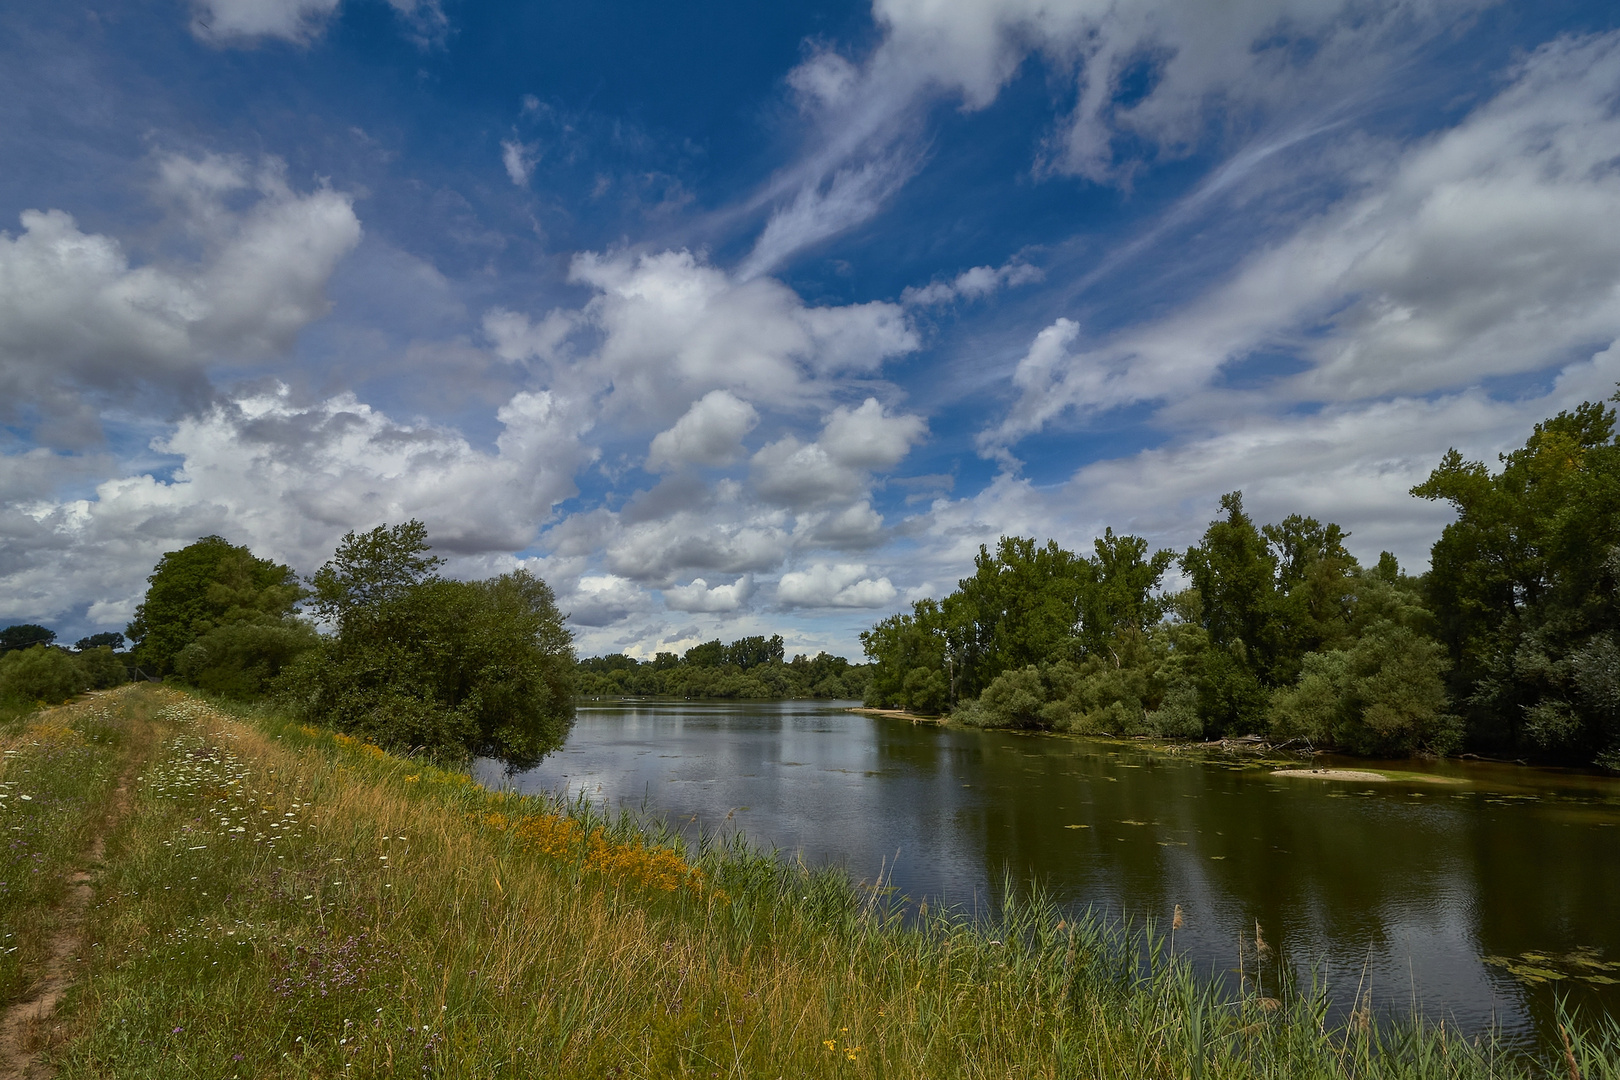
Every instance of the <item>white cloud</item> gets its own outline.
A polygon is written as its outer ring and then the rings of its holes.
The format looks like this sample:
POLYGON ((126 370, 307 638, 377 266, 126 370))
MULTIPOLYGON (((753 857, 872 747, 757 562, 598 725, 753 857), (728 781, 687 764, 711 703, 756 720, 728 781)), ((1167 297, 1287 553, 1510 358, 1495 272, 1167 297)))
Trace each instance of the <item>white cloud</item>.
POLYGON ((229 43, 268 37, 304 44, 320 34, 328 18, 338 8, 340 0, 195 0, 191 31, 200 39, 214 43, 229 43))
POLYGON ((559 602, 559 606, 567 615, 570 623, 586 627, 601 627, 620 621, 630 614, 648 610, 650 606, 648 594, 632 582, 612 574, 582 575, 578 580, 575 589, 559 602))
POLYGON ((361 231, 349 196, 323 188, 301 196, 288 186, 276 161, 252 171, 240 160, 210 156, 199 159, 170 158, 162 163, 160 191, 181 207, 185 225, 207 252, 198 264, 178 267, 132 266, 117 239, 81 231, 72 217, 60 210, 23 212, 19 236, 0 233, 0 420, 14 420, 19 408, 32 407, 45 417, 38 437, 71 446, 95 438, 98 429, 93 393, 161 392, 196 404, 207 396, 206 365, 261 360, 285 353, 299 331, 330 309, 324 290, 339 260, 357 245, 361 231), (225 198, 255 195, 247 209, 230 209, 225 198))
POLYGON ((959 299, 968 300, 982 299, 1003 288, 1020 286, 1043 280, 1044 274, 1039 268, 1022 262, 1012 261, 1000 267, 978 266, 965 270, 949 281, 936 281, 921 287, 907 287, 902 294, 901 303, 910 306, 933 306, 947 304, 959 299))
MULTIPOLYGON (((259 39, 274 38, 305 46, 320 35, 342 0, 193 0, 192 33, 201 40, 218 45, 251 45, 259 39)), ((441 42, 448 28, 448 21, 438 0, 387 0, 388 4, 409 30, 409 35, 419 46, 426 47, 441 42)))
POLYGON ((730 584, 710 586, 704 578, 695 578, 688 585, 665 588, 662 592, 666 606, 673 610, 697 613, 716 613, 733 612, 742 607, 752 593, 753 585, 751 576, 743 575, 730 584))
POLYGON ((861 495, 870 484, 869 470, 893 468, 926 432, 925 421, 911 414, 887 415, 876 399, 869 398, 855 410, 840 406, 828 416, 818 441, 806 444, 790 434, 761 448, 751 460, 751 476, 756 493, 770 502, 803 509, 831 502, 851 500, 861 495))
POLYGON ((560 362, 564 356, 564 347, 570 334, 576 329, 579 319, 577 313, 559 309, 552 310, 538 323, 532 322, 526 315, 494 307, 485 313, 482 329, 498 357, 509 362, 518 363, 535 360, 551 363, 560 362))
POLYGON ((724 390, 710 392, 693 405, 671 428, 659 433, 652 441, 646 467, 651 470, 674 468, 684 464, 723 465, 736 459, 742 438, 759 423, 759 413, 750 405, 724 390))
POLYGON ((501 142, 503 166, 512 183, 519 187, 527 187, 531 176, 539 158, 539 146, 535 144, 526 144, 516 139, 508 139, 501 142))
POLYGON ((777 586, 777 601, 785 607, 830 608, 875 608, 891 603, 899 593, 887 577, 871 578, 867 565, 816 563, 809 570, 788 572, 782 575, 777 586))
POLYGON ((1013 376, 1021 397, 1000 425, 982 435, 981 446, 991 454, 1063 413, 1195 394, 1228 365, 1267 347, 1287 350, 1310 360, 1310 368, 1272 391, 1287 400, 1344 401, 1468 386, 1486 377, 1544 370, 1620 338, 1620 241, 1611 224, 1620 218, 1620 178, 1611 165, 1620 147, 1620 33, 1584 40, 1559 39, 1522 61, 1513 84, 1458 125, 1406 151, 1387 164, 1373 184, 1323 212, 1288 238, 1248 259, 1230 279, 1171 316, 1100 341, 1087 341, 1077 323, 1061 318, 1038 335, 1013 376))
MULTIPOLYGON (((283 388, 239 397, 181 421, 154 449, 180 459, 171 480, 131 474, 102 482, 89 499, 39 499, 0 510, 0 592, 12 608, 41 613, 62 612, 85 600, 105 611, 126 610, 144 590, 144 578, 160 554, 214 531, 307 572, 329 556, 337 538, 348 529, 420 517, 441 552, 463 556, 511 553, 529 545, 557 502, 575 493, 571 474, 593 456, 580 439, 585 426, 570 404, 544 392, 519 392, 496 413, 502 427, 493 453, 476 449, 458 433, 423 423, 401 423, 346 394, 301 406, 283 388)), ((23 474, 40 463, 4 456, 0 477, 23 474)))
POLYGON ((898 305, 877 303, 811 308, 782 283, 765 277, 739 281, 682 250, 636 256, 583 253, 573 261, 570 279, 599 290, 582 314, 601 334, 600 344, 583 370, 612 387, 610 401, 616 407, 667 418, 710 390, 723 389, 760 404, 798 405, 824 397, 828 390, 815 382, 824 376, 872 372, 885 358, 916 350, 919 341, 898 305))

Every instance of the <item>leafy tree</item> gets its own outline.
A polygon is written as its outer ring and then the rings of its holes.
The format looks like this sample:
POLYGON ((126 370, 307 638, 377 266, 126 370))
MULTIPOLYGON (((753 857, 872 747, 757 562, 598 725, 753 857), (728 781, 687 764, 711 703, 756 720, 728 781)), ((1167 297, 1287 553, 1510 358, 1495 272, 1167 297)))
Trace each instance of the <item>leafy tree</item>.
POLYGON ((79 668, 83 686, 87 689, 106 689, 124 684, 131 678, 123 660, 110 646, 103 645, 80 651, 74 659, 79 668))
POLYGON ((207 536, 177 551, 164 554, 150 576, 147 592, 126 632, 135 643, 133 651, 136 662, 154 674, 171 674, 181 650, 214 628, 238 622, 276 624, 290 617, 305 592, 291 567, 255 557, 245 546, 235 546, 218 536, 207 536))
POLYGON ((0 630, 0 652, 28 649, 42 645, 49 645, 54 642, 56 636, 55 632, 43 626, 35 624, 15 624, 0 630))
POLYGON ((81 653, 94 649, 105 647, 112 650, 117 650, 122 648, 125 642, 125 637, 122 633, 114 632, 103 632, 84 637, 75 642, 74 649, 81 653))
POLYGON ((1427 597, 1453 664, 1452 691, 1465 705, 1470 741, 1485 749, 1620 764, 1620 729, 1612 697, 1604 696, 1606 661, 1620 640, 1620 447, 1616 443, 1614 410, 1588 401, 1535 426, 1525 446, 1503 457, 1499 473, 1452 450, 1413 494, 1451 503, 1458 515, 1432 547, 1427 597))
POLYGON ((319 636, 311 625, 299 619, 289 617, 277 620, 242 620, 213 627, 183 648, 173 662, 175 673, 205 691, 242 699, 258 696, 269 689, 274 679, 297 657, 319 645, 319 636))
POLYGON ((780 635, 774 635, 768 639, 757 635, 739 639, 724 648, 723 662, 745 670, 761 665, 782 662, 784 655, 784 642, 780 635))
POLYGON ((1379 620, 1348 648, 1306 654, 1298 684, 1278 691, 1271 704, 1273 734, 1283 738, 1304 738, 1318 745, 1339 747, 1358 754, 1387 756, 1406 755, 1421 750, 1445 753, 1455 749, 1461 740, 1460 720, 1446 712, 1448 701, 1443 676, 1448 664, 1441 643, 1389 620, 1379 620))
POLYGON ((1148 542, 1144 539, 1129 535, 1117 536, 1108 527, 1103 537, 1096 540, 1091 579, 1094 586, 1084 592, 1082 603, 1082 642, 1087 653, 1099 656, 1109 652, 1115 639, 1122 637, 1135 638, 1145 633, 1164 616, 1167 601, 1155 595, 1163 575, 1176 559, 1174 552, 1162 550, 1147 558, 1148 542))
POLYGON ((1276 628, 1273 619, 1276 603, 1276 560, 1261 533, 1243 509, 1241 491, 1222 496, 1219 504, 1227 516, 1210 523, 1200 544, 1187 550, 1181 561, 1201 599, 1200 617, 1211 644, 1199 678, 1199 709, 1217 732, 1245 732, 1263 729, 1268 693, 1265 683, 1276 628))
MULTIPOLYGON (((912 615, 898 614, 882 621, 860 636, 865 653, 873 662, 873 670, 865 692, 865 703, 878 707, 911 708, 913 692, 922 695, 921 704, 934 704, 935 684, 914 682, 908 691, 906 682, 916 670, 941 671, 945 666, 947 644, 943 610, 933 599, 914 603, 912 615)), ((951 687, 946 679, 947 697, 951 687)))
POLYGON ((719 638, 688 649, 683 658, 685 664, 696 667, 720 667, 725 661, 726 647, 719 638))
POLYGON ((412 589, 434 579, 444 559, 429 555, 425 524, 415 519, 391 528, 381 524, 365 534, 346 533, 332 558, 314 575, 311 610, 320 620, 340 628, 350 615, 372 613, 407 595, 412 589))
POLYGON ((427 554, 426 533, 418 521, 346 536, 332 559, 316 574, 317 608, 338 631, 292 665, 282 680, 284 697, 300 713, 388 747, 403 750, 422 749, 440 758, 463 759, 476 754, 498 758, 515 768, 528 767, 564 742, 574 718, 574 659, 571 640, 549 585, 524 570, 475 583, 445 580, 433 573, 441 561, 427 554))
POLYGON ((64 650, 46 645, 36 645, 26 649, 12 649, 0 655, 0 694, 25 701, 57 704, 65 701, 85 688, 84 674, 72 655, 64 650))
POLYGON ((953 664, 952 696, 975 696, 1003 671, 1040 662, 1062 651, 1079 631, 1095 576, 1093 565, 1050 540, 1044 547, 1028 537, 1001 537, 994 555, 983 545, 976 559, 974 576, 960 580, 958 590, 944 600, 943 611, 953 664))

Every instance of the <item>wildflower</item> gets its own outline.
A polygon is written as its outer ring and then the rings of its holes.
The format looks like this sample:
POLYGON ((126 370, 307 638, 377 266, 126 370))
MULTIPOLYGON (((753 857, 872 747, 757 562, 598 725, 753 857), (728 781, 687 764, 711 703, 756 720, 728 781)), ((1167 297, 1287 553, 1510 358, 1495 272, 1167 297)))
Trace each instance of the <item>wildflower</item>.
POLYGON ((832 1039, 823 1040, 823 1044, 828 1051, 833 1051, 836 1047, 836 1040, 832 1039))

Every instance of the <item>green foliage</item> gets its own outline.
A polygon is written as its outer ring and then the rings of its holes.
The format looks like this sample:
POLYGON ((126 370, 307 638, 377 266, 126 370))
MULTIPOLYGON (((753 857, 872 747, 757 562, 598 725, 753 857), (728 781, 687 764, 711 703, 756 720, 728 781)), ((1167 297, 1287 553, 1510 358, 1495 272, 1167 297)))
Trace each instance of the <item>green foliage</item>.
POLYGON ((114 632, 102 632, 81 638, 74 645, 75 650, 82 653, 92 649, 104 647, 114 650, 122 649, 126 639, 122 633, 114 632))
POLYGON ((960 580, 958 590, 943 601, 942 610, 952 661, 955 695, 975 695, 1005 670, 1027 666, 1060 653, 1079 631, 1096 582, 1096 570, 1088 561, 1050 541, 1043 547, 1023 537, 1002 537, 994 554, 981 545, 973 576, 960 580))
POLYGON ((1422 751, 1448 753, 1460 744, 1461 721, 1447 714, 1448 699, 1443 677, 1448 665, 1443 645, 1433 639, 1389 620, 1379 620, 1348 648, 1306 654, 1299 683, 1276 692, 1271 705, 1272 735, 1282 739, 1297 738, 1366 755, 1397 756, 1422 751))
POLYGON ((136 662, 148 672, 164 675, 176 672, 176 661, 184 649, 215 628, 237 623, 276 625, 289 618, 305 593, 291 567, 255 557, 245 546, 233 546, 219 536, 207 536, 177 551, 164 554, 148 579, 149 588, 128 629, 136 662))
POLYGON ((861 698, 866 687, 865 666, 853 666, 844 658, 821 653, 813 657, 801 655, 784 662, 782 638, 746 637, 727 645, 715 640, 693 648, 682 657, 665 651, 644 662, 619 653, 579 661, 578 692, 585 696, 664 696, 690 698, 752 699, 773 698, 861 698))
POLYGON ((242 620, 215 626, 183 648, 174 661, 174 671, 190 683, 208 692, 239 699, 255 697, 266 692, 275 678, 297 657, 319 645, 319 636, 308 622, 292 617, 276 620, 242 620))
POLYGON ((421 750, 440 758, 495 757, 515 768, 529 767, 564 742, 575 716, 572 642, 549 585, 523 570, 478 582, 447 581, 434 575, 439 559, 429 556, 425 532, 419 521, 345 537, 333 558, 316 575, 316 608, 338 631, 294 662, 280 681, 282 694, 302 715, 395 750, 421 750))
POLYGON ((939 604, 931 599, 914 603, 912 615, 898 614, 885 619, 860 636, 866 656, 873 662, 864 700, 867 705, 883 708, 909 708, 911 703, 905 684, 907 677, 917 668, 940 670, 945 667, 947 648, 945 616, 939 604))
POLYGON ((130 676, 123 658, 116 654, 108 644, 82 650, 74 659, 79 668, 84 687, 88 689, 108 689, 129 682, 130 676))
POLYGON ((1498 473, 1451 450, 1414 495, 1449 502, 1459 514, 1433 547, 1427 594, 1453 665, 1451 692, 1464 705, 1470 743, 1496 752, 1537 753, 1564 760, 1612 762, 1620 757, 1620 727, 1609 673, 1620 630, 1620 446, 1616 443, 1614 410, 1589 402, 1537 425, 1525 446, 1504 457, 1498 473))
POLYGON ((85 688, 85 675, 75 658, 67 651, 48 645, 37 645, 26 649, 12 650, 0 655, 0 695, 31 702, 58 704, 67 700, 85 688))
POLYGON ((37 624, 15 624, 0 630, 0 653, 31 648, 37 646, 53 644, 56 636, 54 631, 37 624))

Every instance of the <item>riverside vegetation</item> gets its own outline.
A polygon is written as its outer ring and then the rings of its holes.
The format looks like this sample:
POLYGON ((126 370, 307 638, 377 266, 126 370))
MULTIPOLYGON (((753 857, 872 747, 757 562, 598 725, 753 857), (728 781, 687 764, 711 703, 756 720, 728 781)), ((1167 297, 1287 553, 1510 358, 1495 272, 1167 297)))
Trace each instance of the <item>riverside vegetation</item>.
POLYGON ((1181 553, 1148 550, 1147 541, 1106 531, 1090 557, 1027 538, 1003 537, 994 551, 982 546, 973 571, 952 594, 882 621, 861 636, 871 664, 866 703, 952 717, 969 725, 1195 739, 1248 735, 1365 755, 1470 752, 1620 770, 1620 455, 1613 408, 1589 402, 1537 425, 1523 447, 1503 457, 1498 472, 1451 451, 1413 495, 1451 504, 1457 515, 1433 546, 1429 571, 1411 577, 1387 551, 1374 567, 1363 567, 1347 552, 1342 528, 1297 514, 1261 527, 1246 513, 1240 491, 1228 494, 1200 542, 1181 553), (1171 565, 1179 565, 1189 587, 1168 596, 1158 587, 1171 565))
MULTIPOLYGON (((1567 1043, 1541 1061, 1438 1026, 1372 1024, 1365 1010, 1331 1022, 1321 995, 1285 979, 1259 928, 1246 947, 1242 990, 1225 997, 1174 955, 1176 921, 1132 931, 1064 917, 1038 900, 1010 907, 992 924, 933 909, 906 919, 885 892, 751 850, 739 841, 689 843, 645 820, 602 816, 586 805, 481 790, 463 773, 393 754, 355 737, 303 724, 264 704, 220 707, 172 689, 141 684, 95 695, 5 726, 0 821, 25 847, 6 870, 39 868, 26 888, 0 891, 8 933, 48 924, 87 830, 103 822, 105 849, 75 942, 77 982, 54 1018, 24 1047, 63 1077, 284 1076, 950 1076, 1540 1078, 1610 1080, 1620 1074, 1620 1027, 1566 1016, 1567 1043), (121 812, 110 792, 114 775, 131 777, 121 812)), ((23 997, 36 956, 22 948, 6 954, 6 1005, 23 997)))

